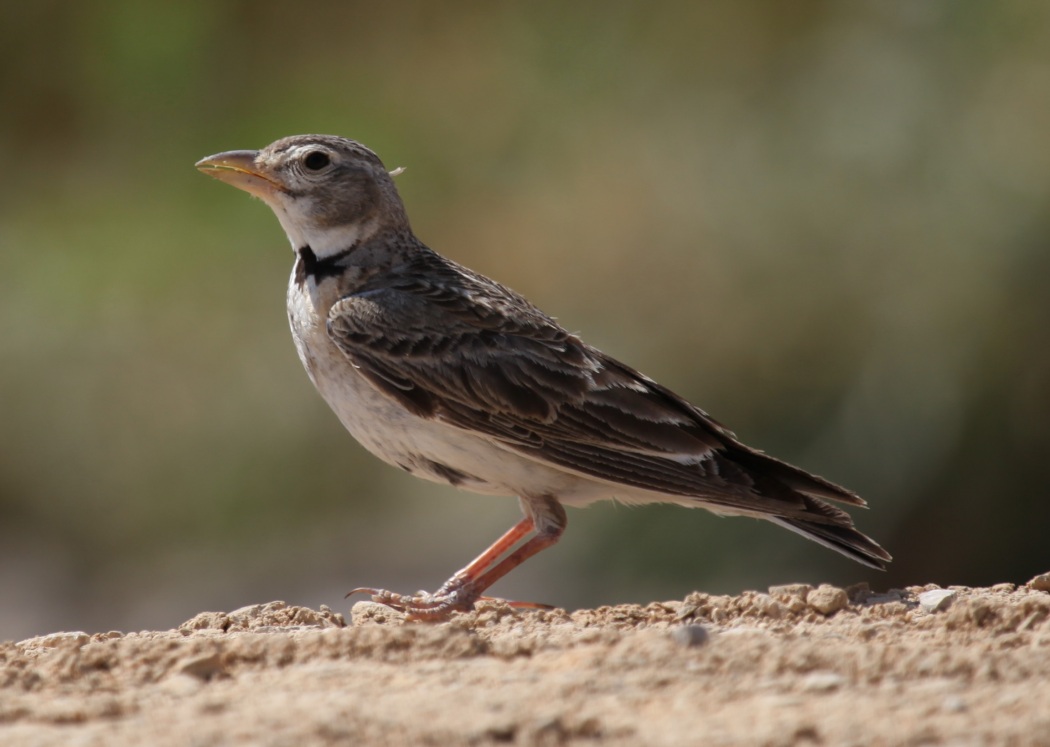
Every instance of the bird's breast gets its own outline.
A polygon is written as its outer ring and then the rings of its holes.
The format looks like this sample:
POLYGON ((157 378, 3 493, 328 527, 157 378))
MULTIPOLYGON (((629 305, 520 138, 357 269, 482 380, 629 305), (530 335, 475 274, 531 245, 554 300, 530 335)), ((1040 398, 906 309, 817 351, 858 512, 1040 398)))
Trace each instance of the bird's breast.
POLYGON ((291 330, 298 354, 315 387, 353 437, 377 457, 419 477, 490 495, 555 495, 567 503, 584 504, 608 494, 609 489, 551 466, 534 461, 512 452, 480 434, 469 432, 434 419, 418 417, 373 386, 329 338, 326 325, 328 312, 311 283, 296 283, 294 277, 288 291, 288 311, 291 330))

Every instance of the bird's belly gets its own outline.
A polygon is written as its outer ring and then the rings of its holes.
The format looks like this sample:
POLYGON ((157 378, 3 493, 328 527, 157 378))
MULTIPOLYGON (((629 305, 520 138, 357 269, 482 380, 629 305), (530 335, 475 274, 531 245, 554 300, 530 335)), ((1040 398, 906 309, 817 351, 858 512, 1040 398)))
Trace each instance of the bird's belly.
POLYGON ((312 322, 316 315, 297 315, 292 305, 290 316, 293 336, 300 357, 314 385, 348 431, 369 451, 384 461, 423 478, 490 495, 543 495, 555 497, 570 505, 582 505, 611 495, 609 488, 551 465, 532 460, 505 447, 493 440, 436 420, 415 416, 371 385, 330 341, 324 328, 312 322))
POLYGON ((337 380, 319 376, 318 389, 345 427, 364 447, 384 461, 417 476, 476 492, 493 495, 546 495, 565 498, 569 502, 586 488, 599 487, 591 482, 547 464, 537 462, 507 449, 490 439, 439 421, 415 416, 374 388, 368 381, 351 369, 346 368, 337 380))

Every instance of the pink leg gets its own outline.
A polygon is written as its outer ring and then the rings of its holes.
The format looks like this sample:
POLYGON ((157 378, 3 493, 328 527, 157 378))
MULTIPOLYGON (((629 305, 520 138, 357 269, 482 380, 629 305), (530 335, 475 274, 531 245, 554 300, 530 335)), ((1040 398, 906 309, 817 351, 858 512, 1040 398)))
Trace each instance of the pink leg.
POLYGON ((534 530, 534 523, 531 517, 525 517, 510 529, 464 568, 455 574, 453 578, 477 579, 495 562, 524 537, 534 530))
POLYGON ((360 592, 369 593, 374 601, 407 613, 410 619, 437 620, 447 618, 451 612, 471 609, 486 589, 533 555, 557 542, 564 530, 567 520, 563 507, 554 498, 522 499, 521 502, 525 517, 464 568, 451 577, 440 589, 432 594, 403 595, 381 589, 357 588, 348 595, 360 592), (503 557, 513 546, 532 531, 537 533, 514 551, 503 557))

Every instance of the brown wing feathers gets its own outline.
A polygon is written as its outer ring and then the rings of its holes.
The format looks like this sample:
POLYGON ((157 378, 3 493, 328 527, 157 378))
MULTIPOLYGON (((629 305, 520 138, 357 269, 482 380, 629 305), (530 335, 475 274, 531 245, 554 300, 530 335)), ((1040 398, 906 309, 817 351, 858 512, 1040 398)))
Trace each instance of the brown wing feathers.
POLYGON ((419 416, 439 418, 458 427, 481 432, 533 457, 609 482, 655 492, 694 497, 715 506, 767 515, 787 527, 872 566, 884 567, 885 551, 852 528, 851 517, 821 499, 864 506, 862 499, 835 484, 749 448, 698 408, 623 364, 582 343, 514 293, 463 268, 449 268, 447 284, 432 272, 346 297, 333 306, 327 323, 331 339, 375 386, 419 416))

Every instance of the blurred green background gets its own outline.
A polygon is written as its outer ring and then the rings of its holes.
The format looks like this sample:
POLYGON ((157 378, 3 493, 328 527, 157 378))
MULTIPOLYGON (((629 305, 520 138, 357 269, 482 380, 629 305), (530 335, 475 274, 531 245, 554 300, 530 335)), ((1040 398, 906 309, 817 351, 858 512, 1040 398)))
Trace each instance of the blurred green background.
POLYGON ((572 512, 566 539, 498 584, 493 593, 568 606, 677 598, 694 589, 723 592, 797 581, 970 584, 1023 580, 1050 567, 1050 447, 1050 3, 940 0, 869 2, 560 3, 118 2, 4 4, 0 22, 0 639, 70 629, 170 627, 198 612, 278 599, 347 610, 341 593, 358 585, 432 589, 519 518, 515 502, 461 493, 402 475, 368 455, 345 433, 304 376, 287 331, 283 294, 293 255, 267 207, 194 171, 199 157, 303 132, 340 133, 363 141, 404 174, 397 179, 417 233, 438 251, 515 287, 589 341, 672 387, 733 428, 747 442, 856 489, 872 504, 856 521, 897 557, 888 574, 875 573, 770 525, 668 507, 627 508, 607 503, 572 512))

